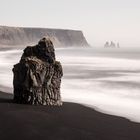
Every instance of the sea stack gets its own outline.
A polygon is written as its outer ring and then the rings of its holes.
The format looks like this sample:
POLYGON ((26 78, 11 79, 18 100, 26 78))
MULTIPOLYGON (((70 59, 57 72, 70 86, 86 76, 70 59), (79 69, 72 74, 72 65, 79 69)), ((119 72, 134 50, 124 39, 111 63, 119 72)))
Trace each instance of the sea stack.
POLYGON ((14 92, 14 102, 22 104, 41 105, 52 105, 61 106, 62 102, 60 93, 60 89, 61 79, 63 75, 63 72, 62 67, 60 62, 55 60, 55 53, 54 46, 52 42, 49 38, 44 38, 39 41, 37 45, 33 46, 29 46, 24 49, 24 52, 19 63, 15 65, 14 66, 13 70, 14 76, 13 80, 14 92))

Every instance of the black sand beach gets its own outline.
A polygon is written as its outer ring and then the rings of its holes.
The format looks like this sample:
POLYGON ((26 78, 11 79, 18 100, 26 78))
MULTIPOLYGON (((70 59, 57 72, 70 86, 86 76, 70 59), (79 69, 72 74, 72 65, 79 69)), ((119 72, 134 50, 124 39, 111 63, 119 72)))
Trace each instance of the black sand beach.
POLYGON ((29 140, 27 139, 34 140, 74 140, 140 140, 140 124, 132 122, 124 118, 103 114, 91 109, 75 103, 66 103, 61 107, 36 106, 24 105, 16 104, 12 103, 12 95, 6 93, 0 92, 0 140, 11 140, 9 139, 18 140, 29 140))

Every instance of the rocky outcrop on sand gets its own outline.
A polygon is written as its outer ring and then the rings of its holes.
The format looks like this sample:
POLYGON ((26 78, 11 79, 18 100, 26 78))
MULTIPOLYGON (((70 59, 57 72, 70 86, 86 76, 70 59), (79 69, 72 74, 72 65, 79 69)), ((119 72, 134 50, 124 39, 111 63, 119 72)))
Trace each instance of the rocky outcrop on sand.
POLYGON ((25 45, 34 43, 41 38, 46 36, 50 38, 53 42, 55 47, 60 47, 77 46, 89 46, 82 32, 82 31, 77 30, 73 30, 57 29, 39 28, 28 28, 16 27, 0 26, 0 47, 3 46, 5 47, 10 45, 11 47, 25 45))
POLYGON ((14 101, 17 103, 29 104, 50 105, 58 105, 58 106, 62 105, 60 90, 61 79, 63 75, 62 67, 60 62, 56 61, 55 56, 55 52, 54 47, 52 41, 48 38, 44 38, 39 41, 37 45, 31 47, 31 46, 26 47, 19 63, 15 65, 14 66, 13 70, 14 76, 13 82, 14 88, 14 101))

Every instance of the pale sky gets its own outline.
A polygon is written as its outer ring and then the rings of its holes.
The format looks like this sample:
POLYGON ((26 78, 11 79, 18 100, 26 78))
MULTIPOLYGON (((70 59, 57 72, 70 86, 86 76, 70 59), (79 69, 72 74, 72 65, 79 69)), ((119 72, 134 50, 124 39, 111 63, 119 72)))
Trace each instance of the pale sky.
POLYGON ((0 0, 0 25, 14 26, 37 27, 56 28, 82 30, 89 43, 94 46, 102 46, 106 41, 110 41, 119 42, 123 46, 132 46, 130 47, 136 46, 140 47, 140 0, 0 0))

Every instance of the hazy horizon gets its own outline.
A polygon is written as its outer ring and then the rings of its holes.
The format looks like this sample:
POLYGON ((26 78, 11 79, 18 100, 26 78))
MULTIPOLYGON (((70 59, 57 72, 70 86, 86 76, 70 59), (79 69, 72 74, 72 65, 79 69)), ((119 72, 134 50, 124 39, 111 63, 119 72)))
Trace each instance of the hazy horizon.
POLYGON ((114 41, 115 43, 119 42, 121 46, 128 47, 140 47, 140 26, 139 28, 140 22, 140 11, 139 7, 140 5, 140 1, 136 0, 117 0, 119 1, 111 0, 102 1, 100 0, 85 0, 81 1, 79 0, 75 1, 73 0, 69 1, 61 0, 57 1, 51 0, 42 0, 38 1, 28 0, 14 0, 10 1, 6 0, 0 0, 1 3, 0 8, 0 16, 1 18, 0 25, 7 26, 33 27, 55 28, 68 29, 78 30, 82 30, 88 42, 93 46, 103 46, 106 41, 114 41))

